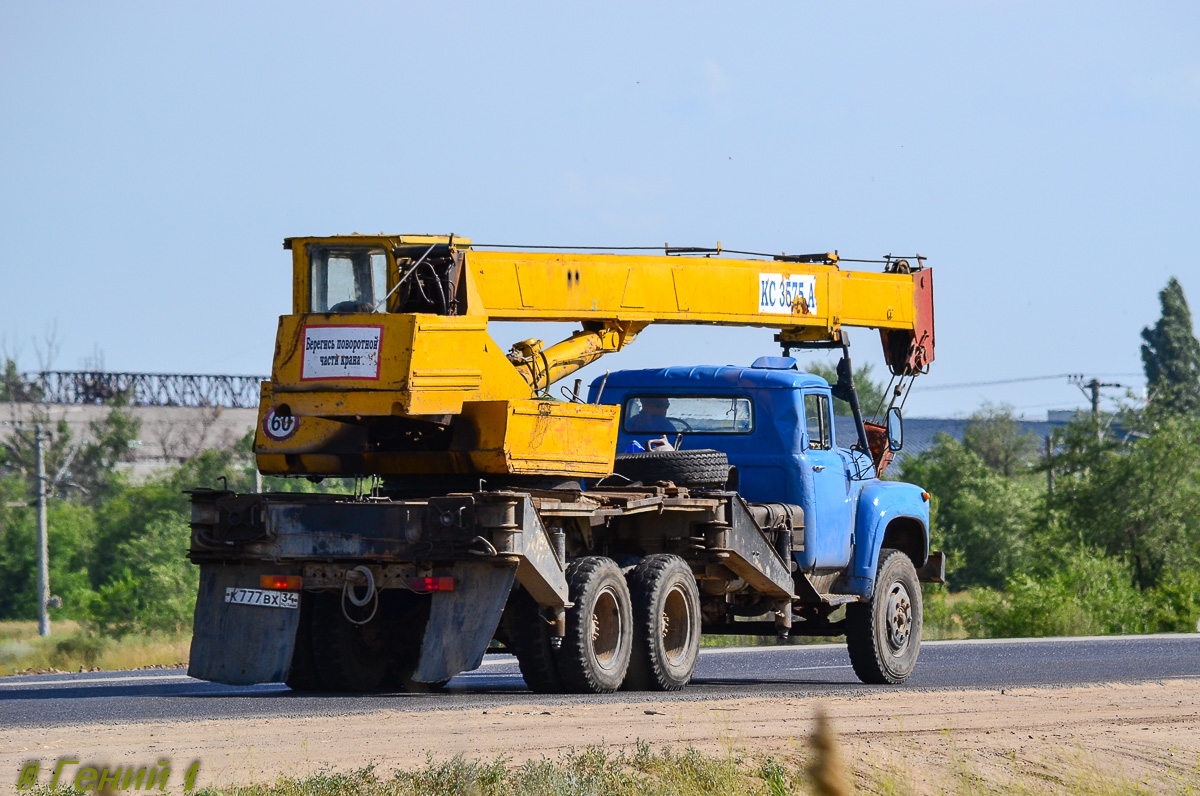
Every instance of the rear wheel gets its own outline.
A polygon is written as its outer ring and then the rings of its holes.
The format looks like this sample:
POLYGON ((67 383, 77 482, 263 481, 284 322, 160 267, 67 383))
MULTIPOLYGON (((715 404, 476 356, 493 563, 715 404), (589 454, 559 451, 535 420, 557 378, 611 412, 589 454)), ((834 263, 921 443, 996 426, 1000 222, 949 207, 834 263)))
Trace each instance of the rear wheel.
POLYGON ((698 660, 700 635, 700 601, 694 575, 685 561, 677 556, 660 554, 646 557, 628 574, 627 581, 632 599, 634 628, 632 656, 624 687, 628 690, 647 690, 670 691, 679 690, 690 681, 698 660))
POLYGON ((389 640, 391 635, 384 616, 379 611, 369 622, 358 626, 349 621, 343 613, 340 593, 314 593, 311 633, 313 660, 319 680, 326 689, 337 691, 378 691, 382 686, 389 667, 389 640))
POLYGON ((632 627, 631 601, 625 579, 614 561, 608 558, 594 556, 577 559, 571 563, 566 572, 570 599, 574 605, 566 613, 566 634, 556 657, 559 675, 566 690, 581 693, 612 693, 620 687, 626 676, 631 655, 632 627))
POLYGON ((292 689, 298 691, 317 691, 321 686, 313 658, 312 629, 311 630, 314 594, 310 592, 301 592, 300 597, 300 604, 297 630, 292 659, 285 683, 292 689))
POLYGON ((431 608, 431 596, 396 590, 383 592, 380 597, 385 598, 380 610, 386 609, 389 615, 392 632, 388 651, 389 661, 383 684, 387 690, 400 690, 415 693, 425 693, 440 690, 449 680, 430 683, 415 681, 413 677, 419 663, 420 653, 431 608))
POLYGON ((551 642, 551 626, 540 616, 537 603, 525 589, 518 586, 511 594, 505 610, 503 625, 507 643, 517 658, 522 676, 529 688, 536 693, 559 693, 564 690, 551 642))
POLYGON ((855 603, 847 606, 847 647, 853 668, 862 682, 872 684, 898 684, 904 682, 914 670, 919 653, 923 619, 922 595, 914 566, 908 556, 898 550, 884 549, 880 551, 874 594, 869 603, 855 603))

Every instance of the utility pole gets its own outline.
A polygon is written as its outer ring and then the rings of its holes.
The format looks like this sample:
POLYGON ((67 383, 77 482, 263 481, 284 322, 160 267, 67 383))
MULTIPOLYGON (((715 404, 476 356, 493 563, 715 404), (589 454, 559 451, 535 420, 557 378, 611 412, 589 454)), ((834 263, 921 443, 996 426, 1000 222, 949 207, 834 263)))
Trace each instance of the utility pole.
POLYGON ((1045 438, 1045 448, 1047 464, 1047 486, 1048 494, 1053 494, 1054 488, 1054 472, 1051 464, 1053 456, 1053 440, 1051 434, 1047 434, 1045 438))
MULTIPOLYGON (((46 473, 45 444, 52 439, 52 435, 44 429, 40 422, 33 425, 35 460, 35 503, 37 514, 37 580, 38 626, 39 635, 44 637, 51 635, 51 630, 48 610, 52 607, 56 608, 61 607, 61 599, 50 595, 49 576, 48 532, 48 494, 50 490, 46 473)), ((19 423, 4 423, 18 431, 29 432, 29 426, 19 423)), ((0 444, 11 452, 15 450, 10 444, 0 442, 0 444)), ((28 503, 14 504, 29 507, 28 503)), ((65 470, 65 466, 59 474, 59 478, 65 470)))
POLYGON ((1100 389, 1105 388, 1121 388, 1125 386, 1118 383, 1104 383, 1095 378, 1084 383, 1082 375, 1070 376, 1070 381, 1084 392, 1085 397, 1090 396, 1092 418, 1096 429, 1097 441, 1102 441, 1102 429, 1100 423, 1100 389))
POLYGON ((42 424, 35 424, 36 477, 37 489, 38 557, 37 588, 38 592, 38 619, 39 635, 45 637, 51 634, 48 612, 50 597, 48 565, 48 531, 46 479, 42 424))

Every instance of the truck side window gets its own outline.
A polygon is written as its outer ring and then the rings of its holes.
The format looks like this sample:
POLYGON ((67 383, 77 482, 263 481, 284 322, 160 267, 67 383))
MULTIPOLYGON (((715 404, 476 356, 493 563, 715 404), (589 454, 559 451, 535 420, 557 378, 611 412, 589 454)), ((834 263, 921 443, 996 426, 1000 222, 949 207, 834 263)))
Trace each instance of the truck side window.
POLYGON ((827 450, 831 448, 831 436, 829 432, 828 398, 822 394, 809 393, 804 395, 804 406, 810 450, 827 450))
POLYGON ((310 283, 311 287, 311 312, 365 312, 384 311, 384 307, 374 308, 386 296, 387 260, 385 253, 380 250, 342 250, 314 249, 311 255, 310 283))

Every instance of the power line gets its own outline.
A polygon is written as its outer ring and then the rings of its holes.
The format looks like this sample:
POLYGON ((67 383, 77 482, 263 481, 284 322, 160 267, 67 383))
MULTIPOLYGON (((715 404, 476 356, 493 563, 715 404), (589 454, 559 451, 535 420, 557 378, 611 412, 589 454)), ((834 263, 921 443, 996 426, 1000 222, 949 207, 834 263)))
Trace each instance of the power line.
POLYGON ((777 253, 730 249, 722 247, 720 243, 715 248, 707 247, 672 246, 668 244, 657 246, 601 246, 579 245, 571 246, 543 245, 496 244, 472 242, 470 248, 570 251, 664 251, 667 255, 680 254, 702 254, 709 255, 732 254, 760 257, 778 261, 823 262, 833 259, 840 262, 889 265, 900 260, 910 260, 922 263, 927 259, 919 254, 908 256, 887 255, 879 259, 858 259, 832 256, 827 253, 792 255, 777 253))
MULTIPOLYGON (((1074 373, 1065 373, 1042 376, 1012 378, 1008 379, 927 386, 923 387, 921 391, 926 392, 980 387, 1061 379, 1082 378, 1084 374, 1074 373)), ((1098 374, 1107 377, 1143 377, 1141 373, 1113 373, 1111 374, 1098 374)))

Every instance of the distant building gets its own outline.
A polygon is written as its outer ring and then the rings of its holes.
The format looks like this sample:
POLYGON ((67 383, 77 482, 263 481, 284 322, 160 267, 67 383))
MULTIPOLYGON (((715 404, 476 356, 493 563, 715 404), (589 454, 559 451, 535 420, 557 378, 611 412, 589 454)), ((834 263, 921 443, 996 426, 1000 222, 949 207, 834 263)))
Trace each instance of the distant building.
MULTIPOLYGON (((215 407, 152 406, 134 406, 122 409, 142 422, 139 437, 131 443, 132 461, 122 466, 132 470, 135 478, 141 478, 193 457, 205 449, 230 447, 255 428, 258 410, 215 407)), ((0 420, 9 423, 28 423, 36 412, 46 413, 51 430, 62 420, 66 421, 75 441, 91 439, 90 427, 107 416, 112 408, 102 405, 0 403, 0 420)), ((0 437, 5 435, 5 428, 0 424, 0 437)))
MULTIPOLYGON (((946 433, 961 443, 970 420, 966 418, 919 418, 905 417, 903 421, 904 437, 901 457, 919 455, 932 447, 938 433, 946 433)), ((1041 444, 1054 430, 1064 428, 1076 415, 1076 410, 1052 410, 1046 421, 1016 420, 1022 432, 1032 432, 1041 444)), ((834 421, 839 445, 845 445, 847 440, 852 441, 857 437, 852 418, 847 416, 837 416, 834 421)))

